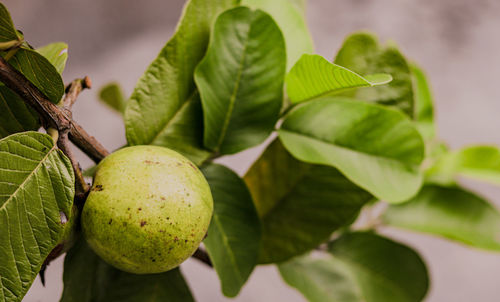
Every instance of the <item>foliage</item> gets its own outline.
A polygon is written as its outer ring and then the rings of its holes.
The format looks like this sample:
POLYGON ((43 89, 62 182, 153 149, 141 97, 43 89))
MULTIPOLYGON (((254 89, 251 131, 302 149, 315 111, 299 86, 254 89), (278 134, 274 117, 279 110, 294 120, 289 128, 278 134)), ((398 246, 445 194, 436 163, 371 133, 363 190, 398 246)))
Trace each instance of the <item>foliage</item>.
MULTIPOLYGON (((355 33, 346 38, 333 63, 316 54, 306 25, 303 0, 188 0, 176 31, 139 80, 130 98, 126 98, 118 83, 110 83, 99 91, 101 102, 123 116, 128 145, 155 145, 175 149, 199 166, 208 182, 214 199, 214 213, 204 244, 208 259, 220 280, 222 293, 229 297, 237 296, 258 264, 276 264, 285 282, 299 291, 310 301, 423 301, 430 283, 425 261, 412 248, 377 234, 377 226, 395 227, 435 235, 486 250, 499 251, 500 213, 487 200, 459 186, 459 178, 464 176, 500 185, 500 150, 495 146, 472 146, 450 151, 439 140, 435 125, 432 94, 424 72, 401 53, 393 43, 383 46, 372 33, 355 33), (242 178, 227 167, 213 163, 215 159, 248 149, 268 141, 263 152, 242 178), (383 213, 360 228, 357 218, 361 211, 375 204, 385 204, 383 213)), ((68 220, 76 220, 79 235, 78 215, 83 202, 78 194, 79 167, 57 137, 65 132, 46 120, 4 81, 0 81, 0 301, 13 302, 21 300, 68 230, 68 220), (35 131, 42 126, 49 135, 35 131)), ((100 259, 80 237, 66 255, 62 302, 119 301, 195 301, 179 269, 152 275, 135 275, 118 270, 100 259)), ((0 54, 3 60, 33 84, 51 102, 60 106, 65 90, 61 76, 68 56, 67 45, 60 42, 33 49, 15 27, 5 6, 0 3, 0 54)))

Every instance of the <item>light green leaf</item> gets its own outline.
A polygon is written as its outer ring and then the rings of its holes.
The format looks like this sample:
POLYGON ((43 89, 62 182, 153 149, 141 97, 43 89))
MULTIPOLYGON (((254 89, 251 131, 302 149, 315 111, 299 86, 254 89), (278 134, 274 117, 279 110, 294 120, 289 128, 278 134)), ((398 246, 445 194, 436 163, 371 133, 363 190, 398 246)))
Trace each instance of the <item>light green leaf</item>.
POLYGON ((3 84, 0 82, 0 139, 9 135, 20 132, 32 130, 37 130, 40 126, 38 116, 17 94, 13 92, 3 84))
POLYGON ((415 251, 406 246, 375 234, 367 232, 346 233, 338 239, 329 244, 329 252, 346 265, 354 277, 362 293, 362 299, 357 301, 372 302, 388 301, 395 302, 418 302, 423 300, 428 290, 429 282, 427 270, 423 261, 415 251))
POLYGON ((107 264, 98 257, 88 246, 82 237, 68 253, 65 258, 63 279, 64 281, 64 290, 60 302, 162 302, 166 301, 173 302, 195 302, 186 283, 185 282, 179 269, 175 269, 165 273, 148 275, 136 275, 120 271, 107 264))
POLYGON ((110 108, 123 115, 124 114, 127 103, 122 90, 121 86, 115 82, 111 82, 102 87, 99 92, 99 100, 110 108))
POLYGON ((284 145, 293 156, 303 161, 316 164, 322 164, 335 167, 354 183, 365 189, 380 199, 390 202, 403 202, 417 193, 422 183, 422 177, 418 167, 424 158, 424 147, 423 140, 414 126, 403 114, 393 109, 377 105, 339 97, 323 97, 299 105, 286 116, 279 132, 279 136, 284 145))
POLYGON ((59 73, 49 60, 35 50, 20 48, 8 62, 16 69, 19 71, 47 97, 52 103, 58 103, 61 99, 64 93, 64 85, 61 77, 59 73))
POLYGON ((252 8, 259 9, 269 14, 276 22, 284 36, 286 46, 287 66, 287 70, 290 70, 292 67, 303 54, 309 54, 314 52, 313 42, 310 34, 303 14, 299 8, 299 5, 304 6, 304 3, 299 4, 298 1, 284 0, 242 0, 241 4, 252 8))
POLYGON ((463 176, 488 182, 496 185, 500 185, 500 150, 495 146, 469 146, 456 151, 446 153, 439 158, 436 162, 425 174, 430 181, 446 185, 455 183, 458 177, 463 176))
POLYGON ((359 74, 363 74, 386 73, 392 75, 393 81, 387 85, 365 88, 352 91, 346 93, 347 95, 356 97, 357 99, 376 102, 386 105, 397 107, 411 117, 414 117, 414 97, 413 86, 409 64, 404 57, 394 45, 390 45, 386 47, 380 45, 375 36, 365 33, 355 33, 347 38, 336 56, 335 63, 351 70, 359 74))
POLYGON ((433 100, 430 88, 424 72, 421 68, 414 64, 410 65, 413 83, 414 87, 415 117, 418 129, 424 138, 431 139, 435 137, 436 133, 436 128, 434 122, 434 115, 433 100))
POLYGON ((286 56, 283 38, 279 29, 270 16, 259 10, 253 11, 245 7, 239 7, 222 13, 217 19, 208 51, 206 56, 197 68, 195 74, 195 80, 200 92, 203 107, 204 121, 204 145, 209 149, 222 154, 232 154, 256 145, 264 141, 272 131, 278 119, 283 99, 283 81, 285 72, 286 56))
POLYGON ((319 55, 303 55, 297 63, 293 67, 286 77, 287 93, 292 103, 302 102, 318 96, 340 92, 351 88, 376 86, 388 83, 393 79, 389 74, 375 74, 363 77, 341 66, 329 62, 319 55))
POLYGON ((183 154, 196 163, 199 164, 211 154, 203 148, 203 127, 201 107, 193 78, 194 70, 205 54, 209 39, 211 26, 216 17, 221 12, 236 5, 240 1, 234 0, 189 0, 185 6, 182 17, 175 34, 148 68, 137 84, 126 109, 125 116, 126 135, 129 145, 142 145, 149 144, 169 147, 183 154))
POLYGON ((260 221, 248 189, 243 181, 236 173, 221 165, 211 164, 201 168, 210 186, 214 201, 214 215, 204 243, 211 260, 220 279, 224 296, 235 297, 247 280, 256 265, 260 245, 261 229, 260 221))
POLYGON ((68 56, 68 44, 61 42, 55 42, 57 43, 52 43, 35 50, 42 55, 55 67, 59 74, 62 74, 64 70, 68 56))
POLYGON ((5 42, 9 42, 14 41, 16 42, 20 40, 10 15, 7 9, 4 4, 0 3, 0 45, 1 45, 5 42))
POLYGON ((259 215, 263 222, 263 235, 259 259, 260 263, 280 262, 309 251, 328 239, 333 232, 342 226, 352 221, 363 205, 371 199, 371 195, 353 184, 335 169, 327 166, 313 165, 306 164, 295 159, 285 150, 279 140, 275 140, 266 150, 250 169, 244 178, 251 193, 259 215))
POLYGON ((0 238, 0 301, 21 301, 23 297, 31 285, 46 258, 59 241, 64 231, 64 226, 71 214, 74 194, 74 177, 71 163, 61 151, 56 148, 50 136, 35 132, 25 132, 12 135, 0 140, 0 223, 1 227, 0 238))
POLYGON ((364 300, 362 291, 353 274, 343 262, 329 255, 315 258, 308 256, 294 258, 287 262, 278 265, 279 270, 282 277, 286 283, 295 288, 305 296, 309 302, 366 302, 371 300, 364 300))
POLYGON ((389 225, 411 230, 442 236, 449 239, 454 240, 476 247, 491 250, 500 251, 500 213, 484 199, 472 193, 458 187, 444 187, 433 185, 429 185, 424 187, 418 195, 402 205, 391 205, 383 215, 383 222, 389 225))
POLYGON ((307 2, 306 0, 287 0, 291 3, 304 15, 306 10, 307 2))

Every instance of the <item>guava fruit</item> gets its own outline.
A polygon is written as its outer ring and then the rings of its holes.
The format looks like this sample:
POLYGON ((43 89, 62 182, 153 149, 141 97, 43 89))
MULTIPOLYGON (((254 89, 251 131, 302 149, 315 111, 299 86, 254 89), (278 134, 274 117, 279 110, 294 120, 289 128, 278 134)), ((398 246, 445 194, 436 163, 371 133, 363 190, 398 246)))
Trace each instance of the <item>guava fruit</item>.
POLYGON ((127 272, 138 274, 147 274, 164 272, 176 267, 193 254, 206 234, 213 212, 213 201, 208 183, 198 168, 190 161, 178 153, 167 148, 155 146, 134 146, 124 148, 106 157, 97 167, 93 185, 83 209, 81 220, 83 234, 89 245, 103 260, 117 268, 127 272))

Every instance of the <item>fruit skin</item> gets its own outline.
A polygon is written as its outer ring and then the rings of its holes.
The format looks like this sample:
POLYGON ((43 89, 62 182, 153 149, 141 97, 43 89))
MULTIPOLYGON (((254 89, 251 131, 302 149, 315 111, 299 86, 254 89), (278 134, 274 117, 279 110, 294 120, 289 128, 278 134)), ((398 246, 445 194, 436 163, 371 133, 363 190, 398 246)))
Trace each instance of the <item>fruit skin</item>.
POLYGON ((178 153, 167 148, 152 146, 135 146, 122 149, 106 157, 98 166, 91 191, 84 206, 81 219, 83 233, 89 245, 103 260, 121 270, 132 273, 141 274, 159 273, 175 268, 193 254, 206 234, 213 212, 213 201, 208 183, 197 167, 187 159, 178 153))

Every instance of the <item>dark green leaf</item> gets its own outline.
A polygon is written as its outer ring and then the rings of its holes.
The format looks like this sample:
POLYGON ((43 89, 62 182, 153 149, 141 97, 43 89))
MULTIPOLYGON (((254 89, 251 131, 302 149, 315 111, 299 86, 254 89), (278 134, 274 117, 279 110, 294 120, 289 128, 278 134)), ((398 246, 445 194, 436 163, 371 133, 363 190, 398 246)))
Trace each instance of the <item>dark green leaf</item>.
POLYGON ((353 184, 335 169, 327 166, 313 165, 306 164, 295 159, 285 150, 279 140, 275 140, 266 150, 250 169, 244 178, 252 195, 259 215, 263 222, 263 236, 259 259, 259 263, 267 263, 284 261, 294 256, 305 253, 328 239, 331 233, 347 223, 352 221, 363 205, 371 199, 371 195, 353 184))
POLYGON ((20 48, 8 62, 16 69, 21 72, 24 76, 42 92, 46 95, 49 100, 54 103, 58 103, 61 99, 64 93, 64 85, 61 76, 54 66, 45 57, 34 50, 22 48, 20 48))
POLYGON ((406 203, 399 205, 391 205, 383 216, 383 220, 386 224, 406 229, 438 235, 476 247, 486 249, 500 251, 500 213, 484 199, 472 193, 457 187, 443 187, 431 185, 424 187, 418 195, 406 203))
POLYGON ((139 81, 128 103, 125 118, 126 134, 129 145, 139 145, 150 144, 163 146, 171 148, 183 154, 196 163, 199 164, 211 154, 203 148, 203 127, 201 107, 194 82, 193 75, 195 68, 204 56, 208 44, 211 26, 217 15, 221 12, 236 5, 238 0, 190 0, 185 6, 182 18, 174 35, 161 51, 157 58, 153 61, 139 81))
POLYGON ((235 153, 256 145, 264 141, 272 131, 278 118, 283 98, 283 81, 286 65, 286 57, 284 41, 280 30, 271 17, 259 10, 253 11, 245 7, 239 7, 222 13, 217 19, 208 51, 206 56, 197 68, 195 74, 196 83, 200 91, 203 108, 205 130, 204 135, 205 146, 211 150, 224 154, 235 153))
POLYGON ((70 217, 74 193, 74 177, 71 163, 61 151, 56 148, 50 136, 35 132, 25 132, 6 137, 0 141, 0 223, 1 227, 0 238, 0 301, 21 301, 38 273, 45 259, 61 238, 65 229, 65 225, 70 217))
POLYGON ((347 89, 361 87, 370 87, 389 83, 392 79, 390 75, 386 74, 374 74, 363 77, 341 66, 329 62, 319 55, 303 55, 297 63, 293 67, 286 77, 287 93, 292 103, 302 102, 318 96, 339 92, 347 89))
MULTIPOLYGON (((283 0, 242 0, 241 4, 253 8, 260 9, 272 16, 283 34, 286 46, 287 66, 287 71, 291 68, 303 54, 308 54, 313 53, 314 49, 311 35, 310 35, 304 16, 299 7, 300 3, 293 3, 299 1, 283 0)), ((303 0, 301 1, 302 6, 304 6, 303 0)))
POLYGON ((463 176, 489 182, 493 184, 500 185, 500 150, 495 146, 471 146, 455 151, 446 153, 439 157, 435 164, 426 172, 427 176, 430 181, 446 185, 454 183, 458 177, 463 176))
POLYGON ((39 120, 37 114, 27 105, 24 102, 19 96, 0 82, 0 138, 2 138, 15 133, 32 130, 37 130, 40 126, 39 120))
POLYGON ((7 9, 4 5, 5 4, 0 3, 0 44, 4 42, 18 41, 19 37, 13 23, 10 15, 7 9))
POLYGON ((211 260, 220 279, 224 295, 231 297, 236 296, 249 277, 257 262, 261 236, 261 228, 260 221, 248 189, 242 179, 230 169, 220 165, 211 164, 202 168, 202 170, 210 186, 214 201, 214 215, 204 243, 211 260))
POLYGON ((387 85, 361 89, 348 93, 349 96, 354 96, 361 100, 372 101, 396 107, 400 109, 412 117, 414 116, 414 101, 413 86, 410 68, 405 58, 394 45, 383 47, 380 45, 375 36, 365 33, 355 33, 346 39, 335 60, 335 63, 361 74, 387 73, 393 77, 393 81, 387 85))
POLYGON ((415 98, 414 96, 415 108, 415 118, 417 125, 417 127, 424 138, 431 139, 435 137, 436 131, 434 123, 434 115, 433 100, 428 82, 427 81, 425 74, 422 69, 413 63, 410 67, 412 73, 412 77, 414 88, 413 87, 415 98))
POLYGON ((402 202, 416 194, 422 185, 422 176, 419 170, 419 166, 424 156, 424 147, 423 140, 414 126, 404 115, 396 110, 382 106, 339 97, 323 97, 299 105, 286 116, 279 132, 279 136, 285 146, 293 156, 305 162, 328 165, 338 168, 344 175, 356 184, 370 192, 380 199, 390 202, 402 202))
POLYGON ((120 271, 107 264, 98 257, 88 246, 82 237, 73 248, 68 253, 65 259, 64 268, 64 290, 60 302, 162 302, 166 301, 173 302, 187 302, 194 301, 189 289, 182 276, 179 269, 175 269, 165 273, 148 275, 136 275, 120 271))
POLYGON ((64 70, 68 56, 68 44, 61 42, 55 42, 57 43, 52 43, 35 50, 41 54, 55 67, 60 75, 64 70))
POLYGON ((399 302, 415 302, 422 301, 428 291, 429 283, 427 270, 423 261, 415 251, 406 246, 375 234, 366 232, 347 233, 329 245, 329 251, 346 265, 354 276, 357 284, 361 290, 363 299, 357 301, 376 302, 384 301, 399 302))
POLYGON ((119 84, 115 82, 111 82, 102 87, 99 92, 99 100, 106 105, 117 112, 123 114, 125 110, 126 106, 126 100, 124 96, 123 91, 119 84))

